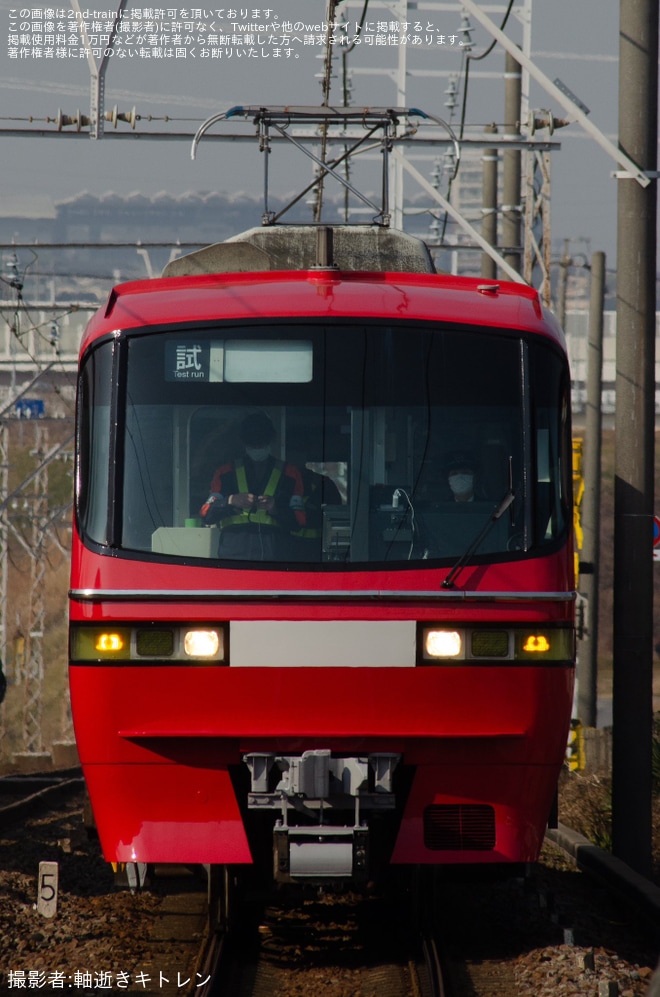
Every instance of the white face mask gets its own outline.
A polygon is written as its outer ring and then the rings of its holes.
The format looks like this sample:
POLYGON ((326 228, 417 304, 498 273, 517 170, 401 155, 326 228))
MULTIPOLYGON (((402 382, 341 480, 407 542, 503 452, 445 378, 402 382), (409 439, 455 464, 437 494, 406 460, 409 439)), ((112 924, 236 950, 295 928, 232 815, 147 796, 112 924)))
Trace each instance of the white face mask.
POLYGON ((465 473, 467 474, 453 474, 449 476, 449 485, 452 491, 456 495, 462 495, 469 494, 473 488, 474 475, 465 473))
POLYGON ((263 462, 271 455, 271 449, 270 445, 264 446, 266 447, 252 448, 246 446, 246 455, 254 462, 263 462))

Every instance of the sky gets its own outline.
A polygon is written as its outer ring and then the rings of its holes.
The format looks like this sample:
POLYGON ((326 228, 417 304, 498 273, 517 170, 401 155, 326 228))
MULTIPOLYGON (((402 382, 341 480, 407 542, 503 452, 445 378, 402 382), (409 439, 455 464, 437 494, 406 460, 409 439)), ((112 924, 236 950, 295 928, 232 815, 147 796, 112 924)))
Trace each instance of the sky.
MULTIPOLYGON (((67 128, 58 138, 10 137, 2 131, 16 127, 57 131, 51 120, 59 114, 89 114, 90 73, 85 59, 10 58, 9 28, 35 9, 16 6, 15 0, 0 0, 0 24, 4 25, 0 53, 0 204, 46 194, 58 201, 86 190, 96 194, 210 191, 261 193, 264 163, 255 143, 201 143, 194 163, 190 155, 190 141, 158 141, 144 136, 159 129, 192 133, 205 118, 237 104, 312 104, 321 102, 322 46, 291 45, 292 56, 244 58, 203 58, 127 59, 111 61, 105 77, 105 109, 129 112, 134 105, 141 118, 135 131, 143 138, 119 140, 117 135, 131 133, 130 124, 106 125, 106 138, 94 141, 67 128), (148 116, 170 120, 145 121, 148 116)), ((590 120, 615 143, 617 130, 618 50, 618 0, 532 0, 532 56, 536 65, 552 80, 559 77, 590 110, 590 120)), ((604 250, 613 265, 616 245, 616 181, 611 175, 618 165, 575 123, 553 134, 561 149, 552 154, 552 247, 568 239, 575 254, 604 250)), ((444 45, 408 47, 405 103, 450 120, 451 110, 445 106, 448 74, 462 74, 463 56, 457 45, 444 45)), ((395 83, 397 50, 364 45, 352 51, 349 61, 355 105, 399 105, 395 83)), ((468 130, 478 134, 486 123, 504 121, 504 54, 498 46, 486 59, 471 66, 466 119, 468 130)), ((270 20, 311 23, 324 21, 326 0, 272 0, 270 20)), ((277 149, 269 160, 273 193, 285 194, 311 175, 308 160, 295 167, 277 149)), ((433 24, 433 35, 455 36, 461 25, 460 13, 442 9, 449 5, 419 2, 414 17, 433 24)), ((397 17, 397 7, 371 0, 366 17, 371 23, 397 17)), ((530 93, 532 107, 551 110, 557 118, 566 114, 534 83, 530 93)), ((238 24, 243 10, 249 11, 248 22, 266 21, 267 7, 236 7, 238 24)), ((473 23, 474 54, 482 51, 491 41, 484 29, 473 23)), ((363 0, 347 0, 343 5, 351 24, 360 18, 363 0)), ((506 35, 520 43, 521 25, 514 15, 507 24, 506 35)), ((110 0, 94 0, 84 9, 101 12, 114 9, 110 0)), ((416 164, 429 177, 434 161, 428 157, 416 164)), ((334 80, 330 101, 340 103, 338 80, 334 80)), ((228 7, 215 27, 227 31, 228 7)), ((137 16, 137 4, 128 0, 127 12, 137 16)), ((68 26, 73 15, 68 5, 62 9, 68 26)), ((377 172, 365 185, 378 188, 377 172)), ((457 128, 458 105, 451 123, 457 128)), ((490 14, 498 23, 502 14, 490 14)))

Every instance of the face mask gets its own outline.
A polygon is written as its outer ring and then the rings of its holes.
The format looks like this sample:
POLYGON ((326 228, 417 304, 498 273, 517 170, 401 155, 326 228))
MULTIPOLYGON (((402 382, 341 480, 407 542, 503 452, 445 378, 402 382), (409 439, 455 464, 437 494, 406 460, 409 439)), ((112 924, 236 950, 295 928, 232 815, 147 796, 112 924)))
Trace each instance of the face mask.
POLYGON ((471 474, 455 474, 449 476, 449 485, 453 493, 457 495, 463 495, 472 492, 474 476, 471 474))
POLYGON ((254 448, 246 447, 246 455, 254 462, 263 462, 271 455, 271 449, 270 445, 264 446, 266 447, 254 448))

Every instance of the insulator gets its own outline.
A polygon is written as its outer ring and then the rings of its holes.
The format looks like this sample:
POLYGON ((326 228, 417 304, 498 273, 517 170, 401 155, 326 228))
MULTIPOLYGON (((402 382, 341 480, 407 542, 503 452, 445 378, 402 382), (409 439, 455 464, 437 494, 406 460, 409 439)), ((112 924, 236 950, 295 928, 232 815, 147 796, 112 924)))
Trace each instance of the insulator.
POLYGON ((18 260, 15 251, 6 262, 6 266, 10 273, 9 284, 12 288, 20 292, 23 287, 23 281, 19 274, 18 265, 18 260))
POLYGON ((71 116, 58 109, 57 114, 54 118, 47 117, 45 121, 54 123, 59 131, 68 126, 75 125, 78 132, 80 132, 82 127, 86 127, 90 125, 90 118, 80 112, 80 108, 76 110, 75 116, 71 116))
POLYGON ((455 156, 453 150, 447 150, 444 155, 443 160, 443 171, 453 173, 455 168, 456 164, 455 156))
POLYGON ((536 109, 529 112, 528 121, 528 129, 530 136, 533 136, 537 130, 547 129, 551 136, 556 128, 565 126, 570 123, 564 119, 559 119, 553 116, 551 111, 546 109, 536 109))
POLYGON ((137 120, 141 120, 141 116, 136 113, 135 105, 130 112, 119 112, 116 104, 111 111, 105 112, 104 116, 105 120, 111 123, 115 129, 119 120, 130 124, 131 127, 134 131, 137 120))
POLYGON ((78 119, 65 114, 59 108, 55 120, 56 126, 58 131, 61 131, 63 127, 64 127, 78 123, 78 119))
POLYGON ((80 132, 83 127, 87 127, 92 123, 89 117, 81 113, 79 108, 76 113, 76 121, 77 131, 80 132))
POLYGON ((469 17, 467 14, 462 15, 461 25, 457 33, 463 35, 463 39, 459 42, 460 46, 469 51, 473 48, 473 44, 471 36, 471 31, 472 29, 469 17))
POLYGON ((130 124, 132 130, 135 130, 136 121, 140 120, 140 116, 136 112, 136 108, 134 105, 130 112, 126 113, 122 113, 118 115, 118 120, 121 120, 130 124))
POLYGON ((106 111, 104 114, 104 119, 112 124, 115 129, 117 125, 118 115, 118 107, 116 104, 111 111, 106 111))

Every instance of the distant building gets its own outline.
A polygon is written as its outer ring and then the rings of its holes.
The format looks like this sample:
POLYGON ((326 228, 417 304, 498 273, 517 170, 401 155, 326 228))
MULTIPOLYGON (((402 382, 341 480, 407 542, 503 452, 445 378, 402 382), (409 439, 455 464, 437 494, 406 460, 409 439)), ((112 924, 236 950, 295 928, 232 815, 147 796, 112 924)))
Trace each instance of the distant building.
MULTIPOLYGON (((40 275, 48 274, 82 286, 79 281, 98 274, 102 296, 113 282, 157 275, 170 258, 171 252, 178 256, 177 244, 202 246, 217 242, 260 223, 263 208, 261 199, 245 194, 189 192, 174 196, 163 192, 148 196, 138 192, 127 194, 106 193, 100 196, 82 192, 74 197, 55 203, 45 196, 0 199, 0 242, 6 255, 14 244, 30 244, 38 253, 40 275), (46 249, 49 244, 60 248, 46 249)), ((277 210, 285 201, 272 197, 272 209, 277 210)), ((67 288, 68 299, 77 293, 67 288)), ((45 297, 42 287, 36 297, 45 297)), ((62 290, 58 287, 57 296, 61 298, 62 290)), ((24 260, 30 263, 29 253, 24 260)))
MULTIPOLYGON (((569 310, 566 315, 566 333, 571 370, 572 388, 572 407, 575 414, 582 414, 586 408, 587 386, 587 362, 589 314, 588 310, 569 310)), ((616 311, 604 311, 603 340, 602 405, 602 414, 611 415, 615 412, 616 358, 616 311)), ((656 414, 660 416, 660 346, 660 312, 656 316, 656 380, 655 408, 656 414)))
POLYGON ((7 244, 14 242, 53 242, 55 237, 57 217, 57 207, 49 196, 37 194, 0 197, 0 242, 7 244))

